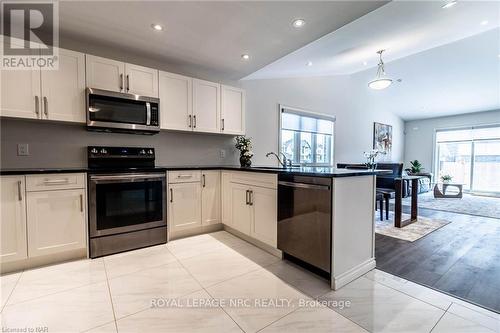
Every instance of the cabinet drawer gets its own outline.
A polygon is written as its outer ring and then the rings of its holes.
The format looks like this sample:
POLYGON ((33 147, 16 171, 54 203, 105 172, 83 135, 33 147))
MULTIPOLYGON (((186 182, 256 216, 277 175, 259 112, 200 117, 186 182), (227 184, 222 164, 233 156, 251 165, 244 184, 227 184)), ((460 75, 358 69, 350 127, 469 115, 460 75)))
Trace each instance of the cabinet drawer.
POLYGON ((200 182, 201 178, 201 171, 199 170, 182 170, 180 171, 169 171, 168 174, 168 182, 171 183, 177 183, 196 182, 200 182))
POLYGON ((243 172, 233 172, 231 175, 231 182, 236 183, 262 187, 274 189, 278 188, 277 187, 277 175, 269 173, 244 172, 243 172))
POLYGON ((85 188, 85 175, 78 173, 70 173, 68 174, 60 174, 30 175, 26 176, 26 189, 31 192, 34 191, 59 190, 62 189, 70 189, 85 188))

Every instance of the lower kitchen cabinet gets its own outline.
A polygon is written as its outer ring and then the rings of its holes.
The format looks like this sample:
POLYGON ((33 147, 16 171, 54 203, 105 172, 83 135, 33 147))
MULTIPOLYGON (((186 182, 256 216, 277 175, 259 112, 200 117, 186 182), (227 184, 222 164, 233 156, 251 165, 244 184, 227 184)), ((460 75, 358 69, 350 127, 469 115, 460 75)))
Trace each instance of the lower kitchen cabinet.
POLYGON ((220 175, 220 171, 203 171, 201 176, 202 188, 201 202, 202 208, 202 225, 207 225, 219 223, 221 222, 221 198, 220 200, 221 192, 220 175))
POLYGON ((28 249, 29 257, 34 257, 62 252, 81 248, 85 248, 86 244, 85 189, 71 189, 65 190, 30 192, 27 193, 28 249))
POLYGON ((253 210, 253 214, 251 236, 273 247, 277 247, 277 193, 276 189, 272 189, 259 187, 251 187, 250 200, 253 210))
POLYGON ((0 177, 1 201, 0 241, 0 262, 5 263, 28 258, 27 257, 26 219, 25 176, 4 176, 0 177))
POLYGON ((199 181, 195 182, 185 183, 177 183, 169 184, 169 197, 168 222, 169 226, 173 232, 196 227, 201 226, 201 185, 199 181))
POLYGON ((251 231, 252 211, 249 201, 249 188, 247 185, 237 184, 232 183, 231 186, 231 227, 249 236, 251 231))

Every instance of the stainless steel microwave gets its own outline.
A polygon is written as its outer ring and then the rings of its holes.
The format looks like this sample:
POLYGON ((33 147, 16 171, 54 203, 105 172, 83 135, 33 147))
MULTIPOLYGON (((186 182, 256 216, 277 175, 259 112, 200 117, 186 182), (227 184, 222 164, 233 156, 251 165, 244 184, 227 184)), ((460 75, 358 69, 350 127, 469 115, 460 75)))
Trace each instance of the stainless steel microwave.
POLYGON ((149 97, 91 88, 87 88, 86 92, 87 114, 87 128, 91 130, 115 132, 124 132, 142 134, 154 134, 160 132, 160 123, 159 100, 158 98, 149 97))

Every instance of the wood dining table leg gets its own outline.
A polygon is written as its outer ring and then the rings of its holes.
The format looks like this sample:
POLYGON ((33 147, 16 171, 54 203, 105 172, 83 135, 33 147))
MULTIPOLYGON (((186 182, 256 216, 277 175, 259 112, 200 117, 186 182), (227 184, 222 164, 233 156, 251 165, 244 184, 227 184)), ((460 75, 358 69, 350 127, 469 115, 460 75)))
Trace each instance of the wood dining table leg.
POLYGON ((412 195, 411 202, 411 221, 415 221, 417 220, 418 212, 418 189, 419 179, 413 179, 411 180, 412 184, 412 190, 411 197, 412 195))
POLYGON ((395 227, 400 228, 402 227, 402 186, 403 180, 401 179, 396 179, 395 184, 395 197, 394 218, 394 223, 395 227))

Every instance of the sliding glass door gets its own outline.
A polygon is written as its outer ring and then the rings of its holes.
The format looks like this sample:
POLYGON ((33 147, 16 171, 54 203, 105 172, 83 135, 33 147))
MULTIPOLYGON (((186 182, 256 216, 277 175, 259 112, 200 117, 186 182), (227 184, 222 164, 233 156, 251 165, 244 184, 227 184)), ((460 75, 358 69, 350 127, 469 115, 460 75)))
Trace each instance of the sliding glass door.
POLYGON ((479 192, 500 193, 500 126, 487 126, 483 127, 474 127, 462 129, 446 130, 440 130, 436 132, 436 170, 438 176, 449 175, 453 177, 452 183, 456 183, 463 184, 465 190, 473 192, 479 192))

